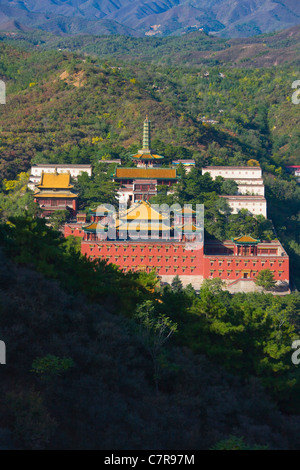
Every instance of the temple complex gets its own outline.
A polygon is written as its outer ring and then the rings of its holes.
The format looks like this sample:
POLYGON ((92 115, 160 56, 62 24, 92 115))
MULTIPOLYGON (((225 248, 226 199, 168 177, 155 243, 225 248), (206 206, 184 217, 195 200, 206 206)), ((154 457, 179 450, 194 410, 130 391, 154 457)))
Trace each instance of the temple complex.
MULTIPOLYGON (((172 192, 172 186, 178 182, 176 167, 185 161, 173 160, 173 167, 161 167, 164 157, 151 150, 151 124, 148 118, 144 121, 143 142, 142 149, 130 157, 136 166, 128 168, 116 165, 112 178, 118 185, 119 213, 112 207, 101 206, 86 213, 78 213, 76 222, 67 223, 64 228, 65 236, 77 236, 81 238, 81 253, 92 260, 100 259, 116 265, 125 272, 132 271, 156 272, 161 282, 170 284, 175 276, 179 276, 184 286, 190 284, 198 291, 205 279, 221 278, 230 292, 249 292, 259 290, 255 282, 256 278, 261 271, 268 269, 272 272, 279 288, 285 293, 289 292, 289 257, 278 240, 267 242, 262 241, 245 234, 225 241, 213 240, 204 240, 204 223, 198 221, 198 214, 189 206, 177 210, 170 216, 149 203, 150 198, 157 194, 158 185, 166 185, 172 192)), ((261 167, 203 167, 202 174, 209 173, 213 179, 220 177, 234 180, 238 186, 237 194, 222 197, 228 201, 233 213, 237 213, 242 209, 246 209, 254 215, 262 215, 267 218, 267 205, 261 167)), ((34 196, 46 213, 61 208, 69 207, 75 216, 77 195, 73 193, 69 175, 56 175, 44 175, 34 196)), ((195 161, 189 159, 184 166, 190 171, 195 165, 195 161)))

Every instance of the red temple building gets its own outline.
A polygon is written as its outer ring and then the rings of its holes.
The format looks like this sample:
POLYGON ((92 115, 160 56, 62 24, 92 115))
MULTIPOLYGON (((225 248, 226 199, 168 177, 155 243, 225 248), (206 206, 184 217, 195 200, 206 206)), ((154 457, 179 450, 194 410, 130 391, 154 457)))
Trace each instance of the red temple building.
POLYGON ((34 201, 37 202, 43 211, 43 216, 46 217, 59 210, 66 210, 70 211, 71 215, 76 215, 77 209, 77 201, 78 195, 72 191, 73 187, 70 182, 71 178, 70 173, 65 174, 51 173, 42 173, 40 184, 37 186, 37 190, 34 194, 34 201))
MULTIPOLYGON (((91 212, 91 224, 80 228, 80 235, 82 239, 81 249, 82 253, 92 260, 101 259, 118 266, 124 271, 143 271, 150 272, 155 269, 162 283, 171 283, 174 277, 178 274, 184 286, 192 284, 195 289, 199 289, 204 279, 221 278, 226 284, 230 292, 251 291, 256 290, 255 279, 260 271, 268 269, 273 272, 275 280, 287 290, 289 285, 289 257, 278 240, 270 242, 262 242, 249 236, 244 236, 223 242, 217 241, 209 241, 203 242, 203 233, 196 224, 194 210, 175 214, 170 227, 168 219, 151 208, 149 203, 142 201, 116 216, 108 211, 91 212), (134 222, 134 228, 139 235, 137 239, 124 239, 127 231, 134 222), (113 221, 114 235, 108 237, 108 223, 113 221), (97 217, 97 212, 104 213, 97 217)), ((65 231, 66 236, 71 233, 72 227, 67 225, 65 231)))

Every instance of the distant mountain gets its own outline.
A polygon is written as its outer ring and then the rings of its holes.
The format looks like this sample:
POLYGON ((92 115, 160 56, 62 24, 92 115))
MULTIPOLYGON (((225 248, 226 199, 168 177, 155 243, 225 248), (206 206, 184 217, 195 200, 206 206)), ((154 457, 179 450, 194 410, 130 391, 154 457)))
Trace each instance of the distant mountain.
POLYGON ((0 31, 13 32, 29 32, 34 30, 22 24, 15 20, 10 20, 12 21, 9 21, 0 25, 0 31))
POLYGON ((287 28, 300 24, 300 0, 145 0, 0 0, 0 26, 14 20, 27 26, 42 29, 53 33, 70 34, 82 33, 89 34, 112 34, 116 33, 131 35, 166 35, 179 34, 203 28, 206 32, 210 32, 225 37, 247 37, 263 33, 287 28))

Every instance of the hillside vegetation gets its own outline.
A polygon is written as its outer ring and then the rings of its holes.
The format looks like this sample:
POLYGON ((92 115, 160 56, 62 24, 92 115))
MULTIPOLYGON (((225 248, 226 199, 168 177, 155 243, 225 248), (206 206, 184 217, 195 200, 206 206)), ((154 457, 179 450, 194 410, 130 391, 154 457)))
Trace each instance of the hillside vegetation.
POLYGON ((178 66, 222 65, 240 67, 270 67, 287 64, 299 65, 300 37, 300 26, 274 33, 266 34, 250 38, 238 39, 222 39, 208 35, 204 32, 191 32, 180 37, 158 37, 138 38, 130 36, 124 32, 111 36, 105 31, 100 35, 79 35, 75 36, 69 35, 63 37, 50 33, 39 31, 33 31, 29 32, 18 24, 13 24, 0 34, 0 41, 6 42, 32 49, 40 48, 44 50, 61 49, 95 55, 101 59, 116 59, 120 61, 139 61, 178 66))
POLYGON ((230 295, 213 282, 205 285, 198 296, 189 285, 185 290, 178 282, 163 290, 157 289, 154 275, 123 274, 115 268, 102 262, 89 262, 75 250, 71 240, 65 241, 40 219, 35 220, 28 216, 11 219, 10 224, 0 224, 0 336, 7 346, 7 366, 3 366, 0 399, 0 449, 128 449, 185 450, 208 449, 233 436, 244 439, 250 449, 258 445, 273 449, 299 449, 299 369, 291 363, 291 346, 299 328, 300 295, 277 298, 270 294, 230 295), (149 314, 154 325, 163 318, 178 327, 174 337, 155 357, 155 375, 151 348, 156 336, 141 319, 149 314))

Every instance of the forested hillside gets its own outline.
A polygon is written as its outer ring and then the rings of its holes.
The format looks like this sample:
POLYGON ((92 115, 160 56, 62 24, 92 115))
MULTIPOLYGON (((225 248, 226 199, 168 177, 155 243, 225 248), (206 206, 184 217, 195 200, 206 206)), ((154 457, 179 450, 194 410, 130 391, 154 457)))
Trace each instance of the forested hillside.
POLYGON ((299 65, 300 37, 300 25, 292 28, 275 33, 266 34, 246 39, 222 39, 207 35, 205 32, 194 32, 178 37, 163 37, 135 38, 124 34, 110 36, 105 32, 101 35, 79 35, 75 36, 69 35, 63 37, 42 31, 34 31, 28 32, 16 23, 12 28, 7 28, 6 32, 0 33, 0 41, 24 47, 28 50, 39 48, 44 50, 59 49, 95 55, 101 59, 114 59, 118 61, 135 62, 136 60, 158 64, 182 66, 221 65, 240 67, 271 67, 286 64, 299 65))
POLYGON ((79 255, 70 239, 65 241, 42 221, 22 216, 0 226, 0 336, 7 346, 7 366, 1 368, 2 378, 0 389, 0 449, 85 449, 124 450, 128 449, 185 450, 210 449, 225 439, 227 448, 254 449, 258 446, 270 449, 299 449, 298 435, 300 428, 299 369, 291 363, 291 343, 298 336, 300 303, 299 294, 276 299, 272 294, 231 295, 214 282, 206 282, 198 296, 190 285, 185 289, 177 282, 162 290, 157 288, 155 275, 122 273, 110 265, 89 261, 79 255), (177 327, 173 337, 164 347, 156 348, 157 325, 162 321, 177 327))

